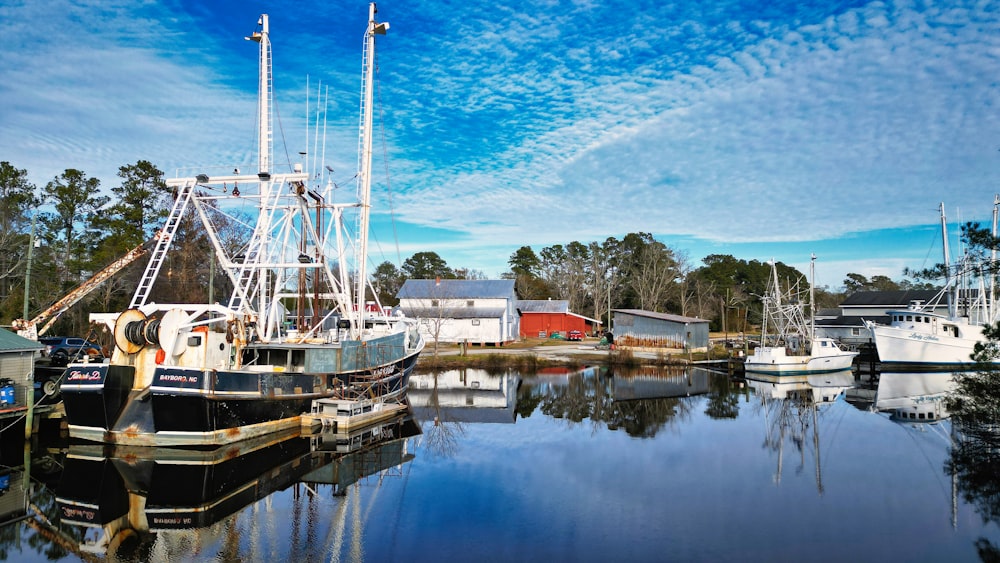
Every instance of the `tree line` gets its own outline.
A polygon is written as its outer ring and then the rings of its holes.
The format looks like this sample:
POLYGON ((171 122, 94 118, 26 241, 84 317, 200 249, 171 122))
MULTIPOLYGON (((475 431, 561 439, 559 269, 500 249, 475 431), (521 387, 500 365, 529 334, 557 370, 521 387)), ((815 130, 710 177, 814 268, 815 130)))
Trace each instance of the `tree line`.
MULTIPOLYGON (((601 242, 559 244, 535 250, 523 245, 508 257, 509 270, 500 277, 514 280, 517 298, 537 300, 556 299, 568 301, 570 311, 608 323, 609 311, 615 309, 638 309, 708 319, 713 330, 742 331, 760 322, 762 302, 772 276, 770 262, 739 259, 731 255, 715 254, 704 257, 696 267, 686 253, 656 240, 651 233, 628 233, 621 239, 610 237, 601 242)), ((383 303, 393 304, 398 291, 405 279, 485 279, 481 272, 450 268, 435 252, 420 252, 408 258, 399 269, 390 262, 384 262, 375 269, 375 285, 383 303)), ((868 277, 851 272, 845 279, 843 291, 833 291, 826 287, 815 287, 817 309, 836 308, 847 296, 860 291, 935 289, 933 283, 907 280, 895 281, 885 276, 868 277)), ((809 281, 801 271, 778 261, 776 265, 782 284, 808 287, 809 281)))
MULTIPOLYGON (((176 196, 165 183, 162 171, 148 161, 140 160, 133 164, 121 166, 117 174, 120 182, 106 193, 99 180, 78 169, 67 169, 40 188, 29 182, 27 172, 6 161, 0 162, 0 325, 8 326, 27 311, 27 318, 33 318, 104 267, 151 239, 162 226, 176 196), (29 300, 25 307, 26 285, 29 300)), ((218 287, 220 295, 232 286, 207 257, 212 256, 212 246, 207 236, 194 226, 196 219, 190 214, 180 223, 173 246, 181 251, 170 254, 160 271, 170 282, 157 284, 149 298, 155 301, 178 302, 209 299, 209 288, 218 287)), ((101 285, 59 319, 50 334, 83 334, 87 333, 89 311, 120 311, 127 306, 147 260, 139 260, 101 285)))
MULTIPOLYGON (((77 169, 67 169, 40 188, 28 182, 27 172, 4 160, 0 165, 0 322, 5 327, 24 315, 24 286, 28 285, 28 319, 33 317, 109 263, 152 238, 168 215, 176 194, 165 184, 163 172, 150 162, 141 160, 118 168, 119 183, 106 192, 98 180, 77 169), (36 240, 28 272, 29 238, 36 240)), ((685 252, 657 241, 651 233, 639 232, 592 242, 574 241, 536 249, 524 245, 512 253, 502 278, 514 280, 518 299, 566 299, 572 312, 607 322, 610 309, 639 309, 709 319, 713 329, 735 332, 760 321, 760 298, 766 291, 771 269, 769 263, 720 254, 708 255, 696 266, 685 252)), ((149 299, 161 302, 191 302, 219 300, 231 291, 231 282, 214 263, 210 241, 189 213, 175 234, 174 252, 169 254, 160 274, 170 281, 156 285, 149 299)), ((451 266, 434 251, 415 252, 399 265, 384 261, 372 270, 371 284, 382 305, 396 305, 396 294, 406 279, 487 279, 482 271, 451 266)), ((141 259, 96 289, 63 317, 51 333, 84 334, 89 311, 117 311, 126 307, 146 263, 141 259)), ((848 295, 857 291, 924 288, 930 285, 850 273, 845 280, 843 293, 817 287, 817 308, 835 307, 848 295)), ((226 235, 223 245, 236 249, 249 239, 248 218, 228 217, 220 212, 214 217, 226 235)), ((778 262, 779 277, 792 282, 806 279, 800 271, 778 262)))

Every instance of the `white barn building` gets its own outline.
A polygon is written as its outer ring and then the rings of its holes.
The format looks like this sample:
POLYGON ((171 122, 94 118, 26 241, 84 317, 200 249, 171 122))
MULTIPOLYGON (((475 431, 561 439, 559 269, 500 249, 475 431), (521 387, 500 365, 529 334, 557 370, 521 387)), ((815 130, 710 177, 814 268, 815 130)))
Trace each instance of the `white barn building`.
POLYGON ((517 300, 514 288, 514 280, 462 280, 450 279, 428 280, 406 280, 397 294, 399 307, 406 316, 419 319, 420 329, 428 342, 484 344, 501 345, 519 340, 519 316, 516 308, 517 300))

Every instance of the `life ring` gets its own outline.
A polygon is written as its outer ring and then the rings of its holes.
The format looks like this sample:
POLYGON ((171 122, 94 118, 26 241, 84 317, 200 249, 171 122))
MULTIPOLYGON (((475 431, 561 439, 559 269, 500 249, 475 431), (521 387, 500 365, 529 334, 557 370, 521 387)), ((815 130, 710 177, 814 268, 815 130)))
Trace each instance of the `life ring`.
POLYGON ((159 365, 163 363, 166 357, 165 350, 161 348, 161 349, 157 350, 155 357, 155 362, 158 366, 159 365))

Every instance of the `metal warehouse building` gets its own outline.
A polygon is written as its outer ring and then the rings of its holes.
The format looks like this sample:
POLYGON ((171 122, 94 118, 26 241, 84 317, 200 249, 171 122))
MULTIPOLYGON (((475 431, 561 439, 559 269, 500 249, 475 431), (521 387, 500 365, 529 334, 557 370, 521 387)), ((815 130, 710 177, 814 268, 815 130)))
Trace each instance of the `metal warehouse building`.
POLYGON ((613 332, 616 346, 633 348, 678 349, 695 352, 707 351, 709 343, 709 320, 634 309, 614 309, 613 314, 613 332))

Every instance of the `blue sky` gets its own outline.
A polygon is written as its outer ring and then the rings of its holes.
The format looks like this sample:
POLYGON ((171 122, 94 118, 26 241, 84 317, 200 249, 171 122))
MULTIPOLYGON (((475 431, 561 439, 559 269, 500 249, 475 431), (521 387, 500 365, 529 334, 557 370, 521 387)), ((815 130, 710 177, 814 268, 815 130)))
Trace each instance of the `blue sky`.
MULTIPOLYGON (((708 253, 731 254, 743 259, 779 260, 807 271, 810 253, 817 254, 817 283, 837 289, 848 272, 901 278, 903 267, 927 267, 941 260, 938 207, 943 201, 950 221, 988 221, 1000 182, 1000 2, 758 2, 516 1, 468 2, 387 0, 379 3, 379 19, 392 25, 379 44, 381 121, 392 195, 393 229, 384 198, 379 204, 374 261, 405 259, 417 251, 435 251, 453 267, 477 268, 492 278, 507 270, 507 258, 523 244, 535 248, 646 231, 685 254, 695 268, 708 253)), ((275 128, 277 162, 309 148, 305 128, 306 84, 329 94, 325 164, 335 168, 334 181, 350 189, 356 158, 362 36, 368 15, 367 2, 179 2, 8 0, 1 4, 0 158, 26 170, 40 187, 67 168, 79 168, 111 189, 119 166, 149 159, 167 174, 248 166, 255 161, 256 45, 245 40, 262 12, 270 16, 280 128, 275 128)), ((384 162, 377 162, 376 197, 387 193, 384 162)))

